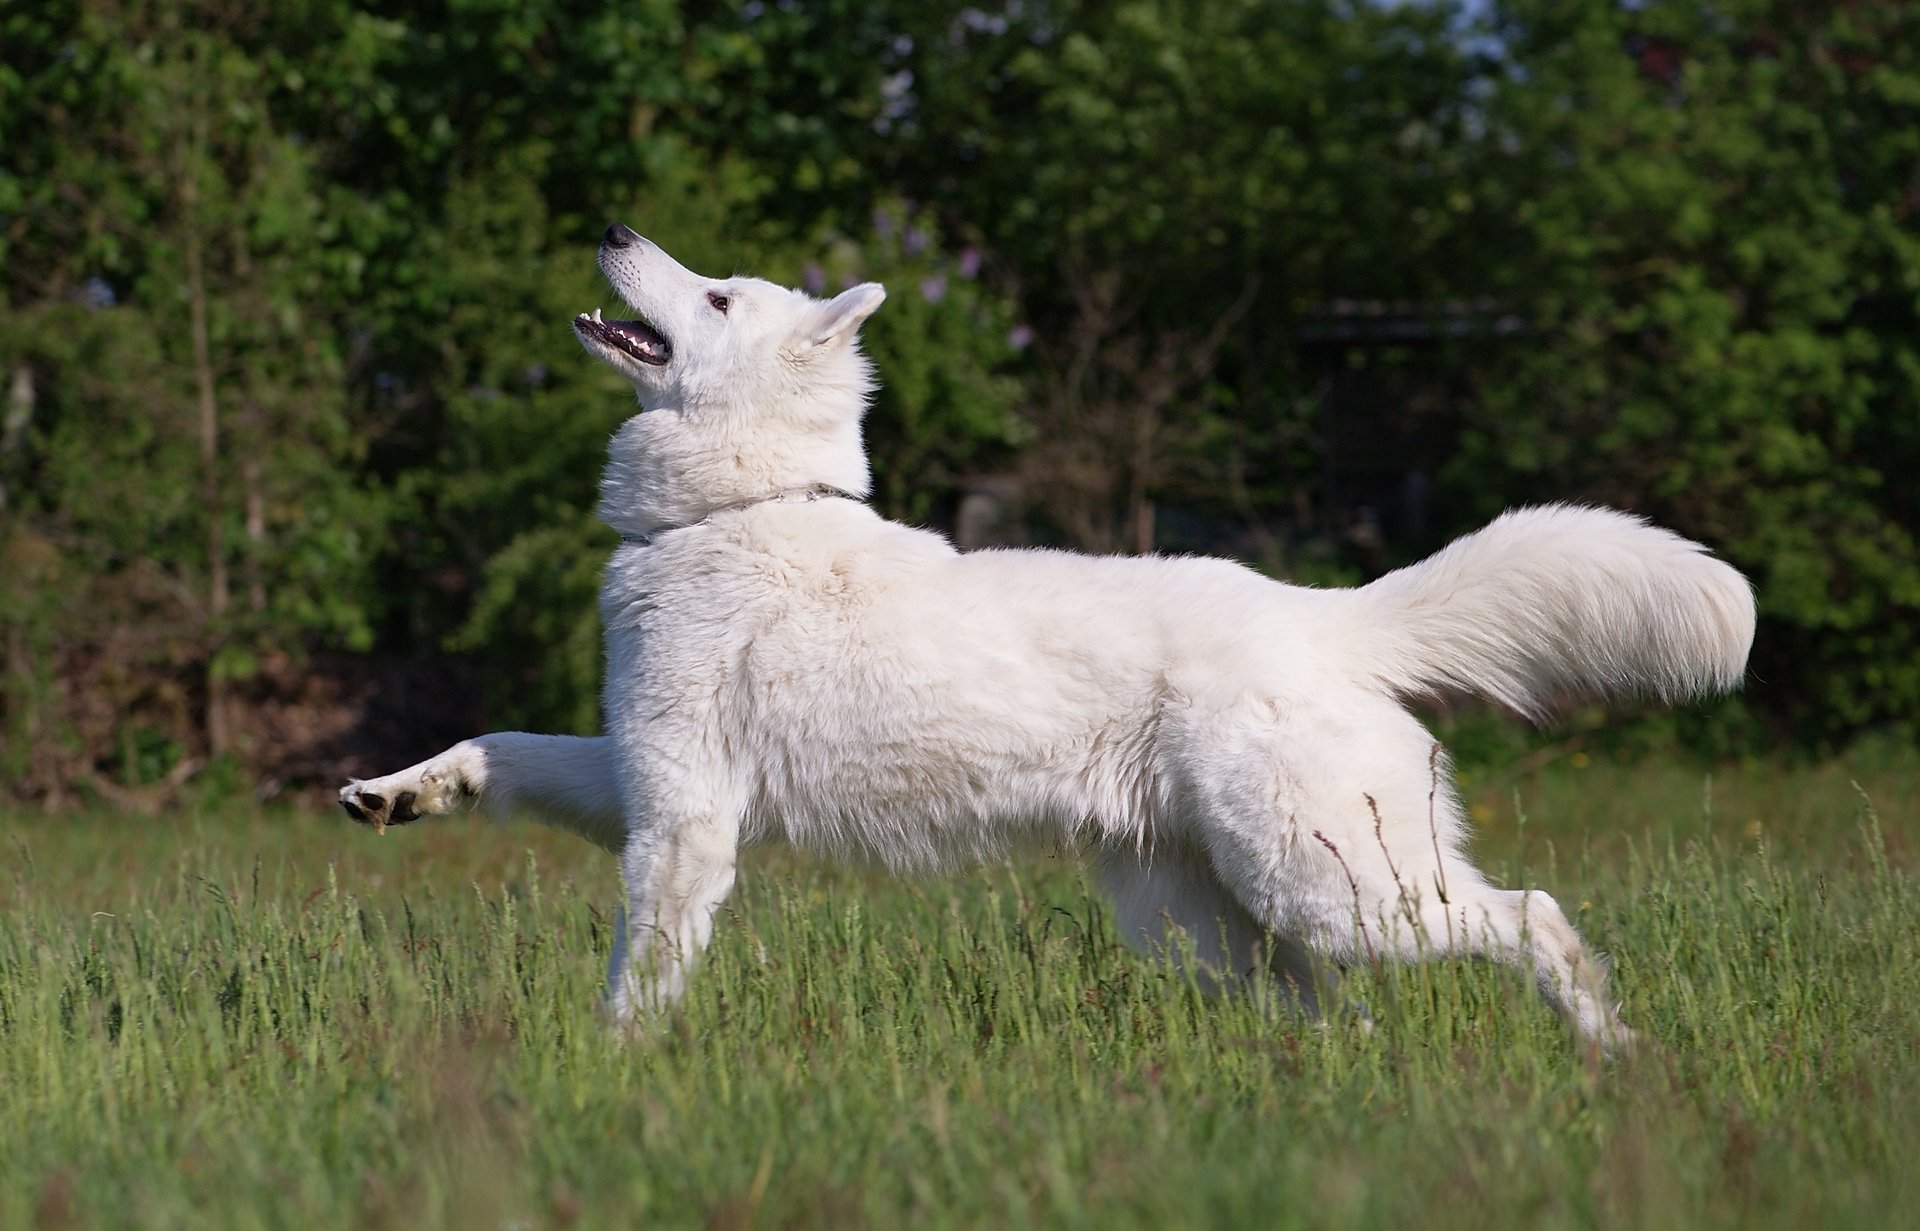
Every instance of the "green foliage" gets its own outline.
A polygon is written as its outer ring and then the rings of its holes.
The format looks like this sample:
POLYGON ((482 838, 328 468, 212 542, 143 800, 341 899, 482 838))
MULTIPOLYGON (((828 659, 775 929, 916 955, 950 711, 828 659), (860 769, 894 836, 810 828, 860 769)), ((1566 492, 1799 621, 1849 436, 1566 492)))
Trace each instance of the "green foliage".
POLYGON ((26 623, 0 632, 43 651, 39 668, 13 672, 4 696, 10 729, 36 733, 27 786, 58 791, 49 778, 84 780, 101 762, 56 764, 38 756, 64 728, 78 727, 83 748, 119 722, 180 727, 181 712, 201 708, 213 753, 234 737, 218 699, 266 653, 331 643, 365 650, 373 642, 365 570, 386 527, 378 496, 365 490, 354 465, 340 333, 325 311, 331 276, 322 178, 312 146, 282 123, 276 63, 258 44, 288 33, 238 10, 128 4, 10 19, 26 70, 10 80, 1 125, 17 138, 4 192, 20 211, 9 230, 0 355, 11 384, 0 468, 13 540, 51 557, 57 590, 8 614, 26 623), (22 682, 41 672, 68 676, 97 716, 45 708, 46 690, 22 682))
POLYGON ((1014 310, 1006 297, 981 284, 978 249, 947 250, 932 219, 885 201, 873 213, 871 230, 858 238, 833 234, 816 241, 815 255, 794 271, 783 267, 776 276, 793 284, 816 283, 824 294, 860 280, 877 281, 891 288, 887 304, 862 331, 862 344, 883 376, 867 421, 867 443, 875 472, 877 502, 888 515, 920 523, 956 490, 967 471, 1003 457, 1026 433, 1015 409, 1022 391, 1012 371, 1017 359, 1014 310))
POLYGON ((418 4, 53 3, 0 10, 0 550, 22 580, 0 599, 5 765, 13 791, 51 798, 121 765, 125 731, 162 731, 194 760, 246 747, 248 723, 222 700, 312 651, 482 658, 492 722, 580 730, 595 726, 594 579, 610 539, 591 518, 599 460, 630 395, 572 345, 567 319, 607 297, 590 253, 609 218, 629 220, 695 267, 833 288, 851 277, 886 281, 891 299, 867 330, 884 381, 868 419, 879 505, 892 516, 946 523, 975 479, 1026 496, 1025 534, 1103 550, 1236 549, 1303 580, 1359 579, 1519 500, 1586 498, 1641 509, 1721 549, 1757 579, 1765 621, 1745 703, 1672 728, 1699 747, 1822 746, 1920 721, 1920 413, 1920 245, 1913 225, 1920 31, 1906 6, 1721 5, 1353 4, 1337 0, 1073 0, 995 10, 960 3, 418 4), (1383 469, 1394 456, 1454 457, 1425 530, 1355 549, 1356 486, 1344 450, 1383 469), (1332 388, 1372 380, 1397 410, 1357 443, 1332 388), (1315 331, 1388 308, 1414 322, 1411 337, 1307 344, 1315 331))
POLYGON ((1504 61, 1486 110, 1495 134, 1484 176, 1516 238, 1499 289, 1533 324, 1532 334, 1475 375, 1485 397, 1454 473, 1483 509, 1518 497, 1585 498, 1634 507, 1715 544, 1755 579, 1764 622, 1755 659, 1756 699, 1782 731, 1816 742, 1920 714, 1920 506, 1909 478, 1920 465, 1920 247, 1913 239, 1920 19, 1911 8, 1748 3, 1709 10, 1677 2, 1621 7, 1510 3, 1494 8, 1504 61))
POLYGON ((0 1086, 11 1114, 0 1120, 0 1224, 175 1226, 721 1225, 1129 1228, 1183 1226, 1523 1228, 1884 1226, 1920 1198, 1908 1156, 1920 1101, 1910 1049, 1920 1021, 1920 904, 1911 751, 1892 765, 1727 772, 1707 781, 1679 765, 1558 767, 1511 790, 1488 795, 1487 862, 1557 894, 1594 942, 1611 952, 1627 1015, 1653 1038, 1650 1052, 1602 1069, 1583 1056, 1532 990, 1502 971, 1462 962, 1352 972, 1348 989, 1375 1021, 1302 1022, 1273 993, 1210 999, 1174 970, 1120 947, 1099 896, 1069 862, 1049 859, 916 885, 763 857, 749 864, 687 1001, 647 1044, 617 1046, 597 1013, 617 879, 613 860, 554 832, 444 819, 375 838, 334 818, 196 812, 159 827, 104 813, 45 821, 5 817, 14 856, 0 896, 0 1086), (1888 806, 1869 816, 1847 778, 1888 806))
POLYGON ((892 151, 906 179, 960 232, 977 235, 1016 282, 1037 340, 1029 469, 1051 519, 1080 546, 1149 551, 1156 542, 1150 506, 1162 500, 1215 516, 1249 519, 1249 490, 1280 508, 1311 505, 1322 469, 1308 446, 1319 398, 1287 340, 1303 316, 1340 297, 1445 294, 1451 237, 1459 227, 1468 58, 1447 34, 1450 6, 1347 6, 1330 0, 1141 0, 1122 5, 1072 3, 949 18, 915 40, 911 139, 892 151))

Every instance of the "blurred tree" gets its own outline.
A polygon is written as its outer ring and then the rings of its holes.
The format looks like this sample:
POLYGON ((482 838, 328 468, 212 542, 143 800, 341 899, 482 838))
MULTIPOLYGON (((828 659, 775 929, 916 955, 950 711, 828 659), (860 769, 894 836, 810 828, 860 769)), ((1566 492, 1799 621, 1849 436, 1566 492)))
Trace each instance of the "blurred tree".
POLYGON ((1485 508, 1523 498, 1585 498, 1638 509, 1720 548, 1756 580, 1763 619, 1749 697, 1788 733, 1827 742, 1874 724, 1920 716, 1920 395, 1920 9, 1897 3, 1752 0, 1709 7, 1661 0, 1626 7, 1509 0, 1492 6, 1485 44, 1497 49, 1487 97, 1487 160, 1479 177, 1510 224, 1512 243, 1488 268, 1491 286, 1534 324, 1528 339, 1476 373, 1483 396, 1453 478, 1485 508))
MULTIPOLYGON (((1919 716, 1918 379, 1920 92, 1912 6, 1874 0, 1564 5, 1541 0, 1386 5, 1345 0, 1063 0, 984 7, 955 0, 592 4, 582 0, 303 0, 252 8, 233 0, 50 0, 0 9, 0 731, 13 790, 54 797, 74 783, 176 779, 213 751, 250 755, 249 677, 312 649, 484 657, 495 723, 593 729, 600 652, 593 594, 610 536, 591 515, 606 437, 632 407, 630 390, 572 343, 570 315, 605 299, 592 248, 612 217, 642 228, 696 270, 754 273, 828 292, 858 277, 886 281, 891 300, 866 331, 884 381, 868 419, 880 507, 896 517, 946 519, 972 477, 1009 469, 1029 479, 1035 536, 1116 551, 1218 544, 1190 527, 1272 523, 1267 564, 1299 574, 1306 544, 1336 537, 1333 457, 1354 427, 1326 394, 1352 363, 1391 370, 1374 384, 1444 413, 1383 414, 1376 432, 1444 452, 1467 422, 1435 533, 1522 499, 1584 497, 1639 508, 1726 549, 1759 579, 1765 620, 1753 698, 1782 732, 1813 742, 1919 716), (1445 344, 1302 343, 1359 312, 1388 312, 1445 344), (1482 328, 1487 310, 1525 327, 1497 337, 1482 328)), ((1422 544, 1374 544, 1369 569, 1422 544)))
MULTIPOLYGON (((44 675, 61 674, 89 689, 77 709, 125 730, 142 723, 177 734, 182 707, 197 711, 203 752, 223 756, 240 740, 228 710, 229 681, 251 675, 262 653, 297 652, 311 637, 364 647, 371 639, 363 602, 367 528, 378 521, 352 470, 334 332, 312 312, 328 274, 312 153, 298 135, 279 128, 274 104, 290 69, 269 48, 287 30, 242 4, 124 4, 9 14, 9 48, 19 48, 0 112, 14 151, 0 197, 7 207, 5 356, 21 388, 6 466, 13 479, 7 550, 33 559, 44 584, 8 606, 9 644, 34 648, 11 657, 7 724, 47 745, 44 675)), ((316 4, 301 14, 323 23, 345 12, 316 4)))
POLYGON ((1152 550, 1155 502, 1170 494, 1185 506, 1243 513, 1219 458, 1251 451, 1255 484, 1275 483, 1289 500, 1315 481, 1316 466, 1301 454, 1315 408, 1291 343, 1299 318, 1340 297, 1434 298, 1448 288, 1448 246, 1471 202, 1459 182, 1468 57, 1450 34, 1453 6, 1358 6, 1331 0, 1142 0, 1117 5, 1063 2, 990 11, 970 8, 923 20, 910 63, 913 87, 900 118, 902 179, 938 207, 955 232, 977 235, 1019 287, 1038 365, 1031 465, 1067 538, 1096 549, 1152 550))

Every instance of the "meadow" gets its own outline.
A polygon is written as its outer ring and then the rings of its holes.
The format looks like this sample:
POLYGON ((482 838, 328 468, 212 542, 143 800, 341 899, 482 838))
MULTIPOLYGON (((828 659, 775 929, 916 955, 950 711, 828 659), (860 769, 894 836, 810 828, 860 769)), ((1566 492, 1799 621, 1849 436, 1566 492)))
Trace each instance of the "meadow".
POLYGON ((1624 764, 1572 755, 1515 778, 1467 775, 1483 863, 1504 882, 1548 888, 1595 945, 1611 953, 1627 1017, 1653 1043, 1614 1065, 1588 1055, 1512 975, 1470 962, 1349 972, 1349 994, 1374 1020, 1300 1021, 1270 994, 1209 998, 1173 968, 1120 946, 1099 896, 1070 852, 1040 852, 965 876, 904 883, 768 851, 752 856, 694 992, 655 1040, 621 1047, 597 1018, 617 880, 607 856, 533 825, 446 819, 375 836, 331 814, 221 806, 168 815, 0 815, 0 1227, 1060 1227, 1783 1228, 1911 1225, 1920 1214, 1920 880, 1920 758, 1886 750, 1817 766, 1624 764))

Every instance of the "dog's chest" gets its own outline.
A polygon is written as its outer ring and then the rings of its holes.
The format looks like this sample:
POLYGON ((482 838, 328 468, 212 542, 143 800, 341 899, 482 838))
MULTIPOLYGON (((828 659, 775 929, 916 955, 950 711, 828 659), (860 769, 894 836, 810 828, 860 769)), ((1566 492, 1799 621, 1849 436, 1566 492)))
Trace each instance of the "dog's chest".
POLYGON ((610 710, 638 705, 717 705, 757 707, 780 693, 780 684, 831 669, 861 603, 848 580, 827 564, 735 548, 722 542, 622 547, 610 561, 600 600, 608 662, 606 692, 610 710))

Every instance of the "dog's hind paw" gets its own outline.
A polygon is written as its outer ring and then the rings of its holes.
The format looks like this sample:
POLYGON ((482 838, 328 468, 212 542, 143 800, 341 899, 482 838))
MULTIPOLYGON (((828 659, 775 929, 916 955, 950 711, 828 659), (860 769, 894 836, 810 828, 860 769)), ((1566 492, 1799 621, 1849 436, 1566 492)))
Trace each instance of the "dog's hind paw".
POLYGON ((1650 1047, 1650 1038, 1614 1019, 1596 1043, 1602 1058, 1608 1061, 1619 1061, 1636 1053, 1648 1051, 1650 1047))

